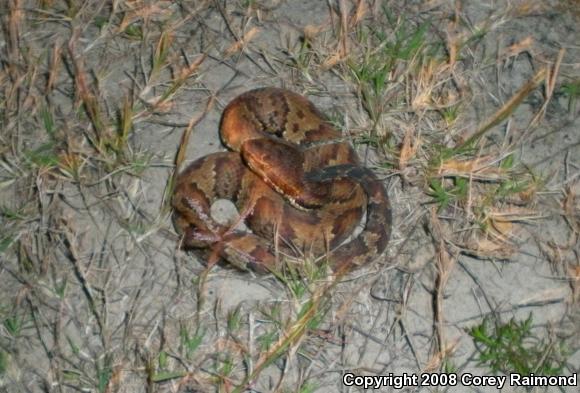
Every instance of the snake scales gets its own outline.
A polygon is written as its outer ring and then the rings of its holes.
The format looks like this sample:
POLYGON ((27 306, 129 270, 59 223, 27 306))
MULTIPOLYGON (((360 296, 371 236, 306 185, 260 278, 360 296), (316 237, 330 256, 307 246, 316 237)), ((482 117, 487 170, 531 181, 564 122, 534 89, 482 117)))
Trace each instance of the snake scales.
POLYGON ((183 241, 183 248, 208 248, 238 268, 250 269, 261 273, 278 269, 277 255, 283 254, 295 257, 306 255, 325 256, 334 271, 351 269, 369 262, 382 253, 388 242, 391 229, 391 211, 387 194, 382 184, 370 170, 362 166, 353 148, 346 142, 337 142, 342 136, 305 97, 284 89, 264 88, 244 93, 230 102, 224 110, 220 128, 221 139, 231 151, 211 154, 194 161, 177 178, 172 203, 174 210, 174 224, 183 241), (232 200, 252 233, 240 231, 218 223, 211 218, 210 206, 218 199, 232 200), (353 239, 345 242, 360 222, 366 209, 366 220, 363 230, 353 239))

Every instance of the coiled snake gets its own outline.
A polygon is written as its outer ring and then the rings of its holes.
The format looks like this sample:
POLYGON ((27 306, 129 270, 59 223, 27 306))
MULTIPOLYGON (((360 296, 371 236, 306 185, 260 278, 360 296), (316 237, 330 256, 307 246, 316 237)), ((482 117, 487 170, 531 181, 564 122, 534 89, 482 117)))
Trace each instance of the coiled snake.
POLYGON ((285 254, 294 257, 312 255, 325 258, 334 271, 346 271, 371 261, 383 252, 389 240, 391 229, 391 211, 387 194, 382 183, 371 170, 362 166, 353 148, 346 142, 338 142, 342 134, 333 128, 309 100, 302 96, 287 90, 275 88, 263 88, 244 93, 230 102, 224 110, 220 127, 221 140, 232 151, 211 154, 194 161, 178 176, 172 201, 174 226, 182 238, 184 248, 208 248, 238 268, 254 270, 261 273, 279 269, 277 256, 285 254), (218 199, 231 199, 253 233, 233 229, 212 220, 210 206, 218 199), (344 243, 360 222, 366 209, 366 221, 362 230, 356 237, 344 243))

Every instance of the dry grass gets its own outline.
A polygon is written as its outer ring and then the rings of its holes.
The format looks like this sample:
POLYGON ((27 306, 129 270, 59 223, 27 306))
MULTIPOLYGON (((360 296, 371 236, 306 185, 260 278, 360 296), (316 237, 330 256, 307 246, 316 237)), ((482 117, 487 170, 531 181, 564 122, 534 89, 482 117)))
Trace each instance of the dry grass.
MULTIPOLYGON (((521 307, 538 307, 541 324, 536 330, 568 348, 570 357, 578 350, 580 209, 578 201, 578 132, 562 148, 531 160, 524 155, 531 146, 555 137, 549 126, 565 128, 578 119, 578 48, 546 51, 530 36, 508 43, 500 35, 511 22, 549 11, 540 7, 508 4, 473 20, 457 1, 454 8, 428 2, 418 9, 396 1, 339 0, 301 27, 280 12, 284 1, 37 1, 11 0, 0 5, 2 28, 0 75, 0 277, 0 390, 23 391, 270 391, 291 392, 336 391, 345 369, 362 374, 466 370, 474 364, 461 348, 474 317, 456 315, 448 295, 458 290, 455 281, 478 288, 486 304, 469 315, 515 315, 521 307), (210 119, 218 116, 225 102, 243 89, 266 84, 281 85, 319 97, 338 96, 343 115, 331 117, 354 142, 369 165, 387 179, 396 211, 396 225, 390 254, 372 266, 347 276, 328 277, 323 270, 312 266, 308 274, 261 278, 197 264, 179 249, 169 218, 175 167, 181 167, 192 139, 204 130, 218 133, 210 119), (476 256, 480 266, 495 275, 495 266, 529 252, 535 240, 538 260, 559 282, 531 296, 500 303, 468 266, 466 256, 476 256), (563 306, 558 321, 540 318, 546 304, 563 306), (566 124, 550 111, 563 99, 567 101, 566 124), (239 289, 249 285, 268 294, 260 301, 239 289), (511 81, 506 75, 514 64, 521 66, 521 81, 511 81), (222 297, 232 281, 243 280, 229 296, 222 297), (563 158, 556 172, 544 163, 563 158)), ((571 362, 568 373, 579 369, 571 362)))

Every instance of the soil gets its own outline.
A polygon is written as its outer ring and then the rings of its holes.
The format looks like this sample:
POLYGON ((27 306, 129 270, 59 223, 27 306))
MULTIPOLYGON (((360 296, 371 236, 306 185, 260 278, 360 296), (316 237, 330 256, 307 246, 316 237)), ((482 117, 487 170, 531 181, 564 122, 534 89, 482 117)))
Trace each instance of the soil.
MULTIPOLYGON (((0 380, 0 391, 73 391, 83 384, 57 385, 54 367, 73 368, 64 361, 51 361, 51 349, 57 346, 48 325, 61 323, 61 340, 82 343, 81 355, 70 356, 96 365, 104 344, 98 339, 96 317, 84 298, 82 280, 88 282, 96 300, 104 292, 103 323, 109 326, 107 344, 114 359, 120 391, 202 391, 215 371, 201 367, 207 381, 198 380, 197 359, 186 366, 172 358, 172 365, 189 371, 192 378, 149 384, 137 358, 157 362, 159 350, 179 351, 184 326, 193 334, 199 315, 206 329, 201 352, 210 355, 228 337, 223 323, 234 310, 241 310, 249 337, 261 319, 260 309, 278 302, 291 309, 293 299, 286 286, 272 276, 261 277, 220 266, 213 267, 200 296, 198 281, 206 268, 194 254, 179 250, 169 215, 159 213, 182 134, 190 120, 201 116, 187 145, 186 164, 212 152, 225 150, 217 136, 221 111, 232 98, 249 89, 264 86, 281 86, 306 94, 324 113, 341 114, 356 126, 368 118, 357 97, 356 87, 336 73, 318 68, 301 71, 291 59, 298 53, 305 30, 319 28, 318 41, 326 40, 337 13, 329 10, 343 3, 350 9, 356 1, 218 1, 175 30, 173 63, 194 62, 204 53, 209 55, 167 108, 135 124, 130 143, 136 156, 142 155, 149 163, 136 176, 123 179, 124 190, 92 189, 85 191, 69 183, 57 191, 65 202, 57 206, 61 219, 73 222, 77 262, 68 262, 70 256, 60 250, 51 255, 72 287, 64 305, 51 298, 40 307, 47 319, 28 332, 35 338, 18 349, 2 343, 12 362, 0 380), (227 54, 237 35, 255 30, 244 50, 227 54), (81 199, 88 205, 100 203, 111 193, 106 203, 88 214, 79 214, 81 199), (137 215, 150 224, 132 232, 119 223, 131 224, 137 215)), ((507 120, 497 125, 486 137, 491 144, 525 138, 514 153, 519 162, 546 180, 530 211, 541 213, 517 226, 505 255, 482 258, 463 251, 456 242, 448 246, 454 263, 441 296, 443 332, 449 364, 457 374, 492 375, 488 367, 477 363, 477 352, 468 331, 487 317, 522 320, 532 316, 536 335, 563 341, 570 354, 563 375, 572 376, 580 367, 580 338, 579 283, 569 272, 580 265, 578 235, 571 230, 570 221, 578 222, 578 201, 572 218, 562 212, 562 192, 567 188, 579 195, 580 107, 559 89, 563 84, 580 80, 580 4, 576 1, 526 2, 431 1, 425 2, 386 1, 385 5, 398 17, 416 21, 430 20, 435 31, 444 36, 448 21, 459 14, 466 30, 474 31, 486 23, 486 32, 465 56, 460 79, 471 100, 461 105, 460 130, 466 137, 516 93, 542 66, 553 65, 563 49, 555 90, 539 126, 530 136, 525 133, 544 101, 542 87, 530 94, 507 120), (512 57, 501 57, 510 47, 529 40, 529 48, 512 57)), ((279 391, 295 392, 304 380, 312 381, 316 392, 363 391, 342 385, 343 372, 352 371, 359 375, 404 375, 439 371, 434 302, 438 278, 437 245, 426 219, 431 213, 422 184, 407 183, 400 174, 382 172, 394 209, 394 228, 388 252, 373 265, 356 271, 333 290, 331 312, 310 337, 313 344, 271 364, 253 384, 255 392, 275 391, 278 378, 285 376, 279 391)), ((117 104, 134 86, 134 75, 151 66, 139 40, 97 39, 105 31, 90 25, 82 31, 79 51, 98 82, 102 100, 117 104)), ((40 53, 54 42, 67 43, 71 29, 51 23, 53 31, 43 31, 29 18, 31 50, 40 53)), ((201 3, 151 1, 153 25, 169 25, 173 16, 190 12, 201 3)), ((454 387, 385 387, 376 391, 496 392, 498 388, 459 384, 454 387)), ((3 296, 11 300, 23 285, 8 272, 19 270, 13 256, 2 262, 3 296)), ((73 113, 70 97, 75 84, 64 76, 52 103, 64 113, 73 113)), ((139 100, 151 103, 163 93, 176 69, 167 68, 159 74, 159 85, 141 94, 139 100)), ((229 219, 236 214, 230 203, 214 206, 216 218, 229 219)), ((535 388, 531 391, 577 392, 578 387, 535 388)), ((374 165, 381 155, 369 154, 366 163, 374 165)), ((527 391, 521 387, 506 386, 501 391, 527 391)), ((393 133, 404 134, 398 123, 392 126, 393 133)), ((51 278, 40 277, 49 292, 51 278)), ((379 2, 368 1, 369 9, 378 9, 379 2)), ((40 189, 48 196, 52 191, 39 182, 40 189)), ((13 191, 2 190, 3 197, 14 197, 13 191)), ((47 197, 47 208, 57 204, 47 197)), ((220 391, 232 391, 225 384, 220 391)))

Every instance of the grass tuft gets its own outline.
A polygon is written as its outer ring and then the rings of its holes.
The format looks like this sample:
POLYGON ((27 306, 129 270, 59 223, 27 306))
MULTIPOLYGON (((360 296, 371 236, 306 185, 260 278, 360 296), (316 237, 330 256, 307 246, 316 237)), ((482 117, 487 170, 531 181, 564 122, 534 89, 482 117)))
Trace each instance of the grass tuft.
POLYGON ((465 360, 465 340, 459 339, 467 323, 458 322, 456 302, 471 301, 463 293, 483 294, 492 310, 495 299, 517 303, 500 291, 489 297, 489 283, 506 283, 514 266, 524 270, 529 264, 502 264, 525 251, 534 262, 534 280, 544 278, 545 292, 534 286, 533 322, 558 326, 546 339, 531 320, 484 318, 469 330, 485 372, 566 373, 573 369, 579 296, 578 239, 578 142, 570 127, 577 120, 579 88, 575 43, 560 41, 555 49, 530 32, 513 31, 520 21, 558 19, 565 23, 573 12, 538 4, 504 4, 484 11, 474 4, 430 2, 418 5, 397 1, 284 2, 280 1, 11 0, 0 3, 0 299, 0 391, 42 390, 111 392, 120 391, 270 391, 307 393, 339 386, 341 373, 348 370, 382 375, 399 368, 462 373, 475 367, 473 359, 465 360), (329 276, 325 259, 290 261, 275 275, 257 278, 217 267, 217 254, 210 255, 207 267, 202 267, 180 250, 169 218, 175 177, 187 159, 221 148, 216 135, 221 112, 228 100, 244 90, 265 85, 283 86, 309 95, 323 111, 336 110, 334 122, 354 142, 362 161, 387 182, 395 217, 390 254, 363 270, 329 276), (563 143, 558 152, 530 165, 529 155, 563 143), (565 309, 557 322, 549 321, 542 311, 555 305, 565 309))
POLYGON ((517 321, 514 317, 505 323, 489 318, 484 319, 482 323, 470 329, 469 333, 477 348, 480 365, 485 365, 494 373, 517 373, 521 375, 528 375, 533 374, 546 376, 555 375, 561 375, 566 365, 566 350, 556 342, 540 339, 532 333, 533 321, 532 315, 529 314, 528 318, 522 321, 517 321))

